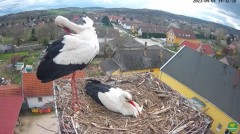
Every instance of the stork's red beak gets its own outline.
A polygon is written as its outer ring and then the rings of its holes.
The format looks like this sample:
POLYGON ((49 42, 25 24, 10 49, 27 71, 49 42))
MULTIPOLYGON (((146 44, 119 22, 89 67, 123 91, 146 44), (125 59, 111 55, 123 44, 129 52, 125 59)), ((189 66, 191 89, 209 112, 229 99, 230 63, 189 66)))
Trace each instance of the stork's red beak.
POLYGON ((132 100, 129 100, 129 103, 135 107, 136 107, 132 100))
POLYGON ((138 109, 132 100, 127 101, 136 108, 139 114, 141 113, 139 112, 138 109))
POLYGON ((66 33, 69 34, 71 33, 70 29, 66 27, 63 28, 66 33))

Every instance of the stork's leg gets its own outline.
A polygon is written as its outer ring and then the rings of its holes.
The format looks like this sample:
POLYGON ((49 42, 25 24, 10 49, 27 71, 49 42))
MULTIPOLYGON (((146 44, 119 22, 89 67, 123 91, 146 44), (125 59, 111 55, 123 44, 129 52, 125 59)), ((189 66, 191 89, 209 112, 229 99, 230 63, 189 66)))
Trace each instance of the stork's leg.
POLYGON ((74 72, 72 75, 71 81, 72 95, 72 107, 74 111, 75 111, 79 110, 77 109, 79 104, 78 99, 78 95, 76 85, 76 76, 75 78, 76 73, 74 72))

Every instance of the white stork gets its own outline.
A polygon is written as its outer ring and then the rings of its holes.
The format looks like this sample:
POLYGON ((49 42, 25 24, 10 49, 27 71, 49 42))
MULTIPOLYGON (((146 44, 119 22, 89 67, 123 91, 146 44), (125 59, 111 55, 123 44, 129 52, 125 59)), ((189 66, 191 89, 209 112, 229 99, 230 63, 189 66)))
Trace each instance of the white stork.
POLYGON ((130 93, 119 88, 114 88, 108 85, 104 84, 99 81, 95 80, 87 80, 86 89, 86 94, 93 98, 96 102, 104 106, 108 109, 112 111, 121 113, 124 115, 134 115, 132 116, 137 117, 141 114, 143 107, 144 106, 140 107, 137 103, 132 100, 132 96, 130 93))
MULTIPOLYGON (((76 86, 75 81, 75 71, 84 69, 88 63, 92 61, 94 57, 98 54, 99 50, 99 44, 96 32, 93 26, 93 22, 88 16, 82 18, 86 24, 78 25, 70 21, 66 18, 62 16, 57 16, 55 20, 55 24, 60 27, 64 29, 68 34, 63 37, 63 39, 58 40, 52 43, 53 44, 46 49, 46 54, 41 61, 38 67, 37 72, 37 78, 43 83, 52 81, 66 75, 73 73, 71 81, 71 85, 73 93, 77 94, 76 86), (70 33, 70 30, 74 31, 77 34, 70 33)), ((76 100, 78 95, 75 95, 76 100)))

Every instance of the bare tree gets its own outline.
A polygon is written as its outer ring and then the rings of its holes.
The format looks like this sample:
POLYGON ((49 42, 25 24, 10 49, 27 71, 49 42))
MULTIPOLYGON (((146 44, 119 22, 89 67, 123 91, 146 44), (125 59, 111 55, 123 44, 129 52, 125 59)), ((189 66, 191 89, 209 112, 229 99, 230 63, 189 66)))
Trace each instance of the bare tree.
POLYGON ((205 28, 203 29, 202 30, 202 31, 205 37, 208 38, 209 38, 211 32, 210 29, 206 28, 205 28))
POLYGON ((224 38, 225 33, 226 33, 224 29, 220 28, 217 28, 215 31, 215 36, 217 40, 220 40, 224 38))
POLYGON ((12 27, 12 31, 11 32, 13 36, 14 45, 15 43, 18 47, 19 46, 23 43, 24 38, 23 40, 24 36, 24 28, 22 27, 12 27))

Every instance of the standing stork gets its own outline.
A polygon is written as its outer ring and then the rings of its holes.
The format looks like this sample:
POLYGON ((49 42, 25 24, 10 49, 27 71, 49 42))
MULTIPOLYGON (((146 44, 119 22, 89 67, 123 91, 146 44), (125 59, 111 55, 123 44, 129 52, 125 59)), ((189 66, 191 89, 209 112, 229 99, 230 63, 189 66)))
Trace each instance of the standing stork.
POLYGON ((92 61, 94 57, 98 54, 99 50, 99 44, 96 32, 93 26, 93 22, 90 18, 86 16, 82 18, 85 24, 81 25, 78 25, 70 21, 66 18, 62 16, 57 16, 55 19, 56 26, 63 28, 68 34, 63 37, 63 38, 52 43, 52 45, 47 48, 46 54, 42 59, 37 69, 37 78, 43 83, 52 81, 66 75, 72 74, 71 82, 72 94, 72 107, 74 108, 78 101, 76 85, 75 80, 75 71, 84 69, 88 63, 92 61), (75 34, 69 32, 72 30, 75 34))

